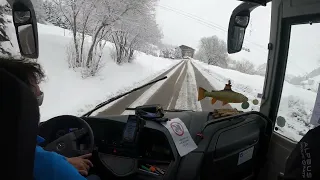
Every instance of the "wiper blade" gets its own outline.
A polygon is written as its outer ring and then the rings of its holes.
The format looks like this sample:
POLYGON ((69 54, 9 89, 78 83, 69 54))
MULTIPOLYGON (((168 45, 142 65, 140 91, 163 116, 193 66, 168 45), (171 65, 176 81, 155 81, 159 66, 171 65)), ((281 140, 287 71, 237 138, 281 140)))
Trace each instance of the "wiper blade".
POLYGON ((194 112, 194 110, 189 110, 175 109, 171 109, 169 110, 165 110, 168 112, 182 112, 189 111, 194 112))
POLYGON ((101 108, 110 103, 127 95, 133 92, 141 89, 145 87, 153 84, 159 81, 163 80, 167 78, 167 76, 164 77, 153 81, 152 81, 146 84, 139 87, 135 88, 130 91, 127 92, 114 97, 109 99, 109 100, 103 102, 99 104, 93 109, 81 116, 82 117, 86 117, 90 116, 93 112, 101 108))
MULTIPOLYGON (((162 111, 169 112, 179 112, 190 111, 195 112, 192 110, 185 110, 175 109, 172 109, 168 110, 164 110, 162 111)), ((133 111, 137 109, 135 108, 129 108, 129 107, 124 110, 133 110, 133 111)))

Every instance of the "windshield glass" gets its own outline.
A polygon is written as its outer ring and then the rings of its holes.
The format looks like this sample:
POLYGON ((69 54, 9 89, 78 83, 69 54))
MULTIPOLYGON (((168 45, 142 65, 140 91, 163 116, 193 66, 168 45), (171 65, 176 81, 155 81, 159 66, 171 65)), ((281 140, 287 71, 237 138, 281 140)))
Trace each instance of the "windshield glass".
MULTIPOLYGON (((267 44, 269 39, 271 3, 266 7, 259 7, 251 13, 251 18, 247 29, 242 52, 228 56, 226 45, 229 19, 232 12, 241 2, 231 0, 227 1, 209 0, 196 1, 174 0, 135 0, 113 1, 97 0, 91 1, 79 0, 75 1, 63 0, 33 0, 38 23, 39 43, 39 57, 37 61, 44 69, 46 76, 46 80, 40 83, 40 87, 44 94, 44 99, 41 108, 41 121, 45 121, 55 116, 63 114, 82 115, 103 101, 166 75, 167 79, 130 94, 98 110, 92 115, 109 115, 130 114, 134 111, 126 111, 125 108, 149 104, 159 104, 165 109, 178 109, 200 111, 212 111, 216 109, 225 109, 236 108, 241 111, 259 111, 267 59, 267 44)), ((11 16, 11 10, 7 4, 1 4, 2 18, 6 20, 4 24, 10 42, 2 42, 1 46, 14 56, 20 56, 11 16)))

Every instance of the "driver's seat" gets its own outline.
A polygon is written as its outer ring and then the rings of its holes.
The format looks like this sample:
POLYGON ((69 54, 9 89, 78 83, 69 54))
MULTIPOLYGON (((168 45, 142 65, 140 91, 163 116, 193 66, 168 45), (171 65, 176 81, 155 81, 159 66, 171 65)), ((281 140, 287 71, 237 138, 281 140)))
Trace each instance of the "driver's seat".
POLYGON ((33 180, 34 153, 35 153, 37 130, 39 119, 39 109, 36 98, 27 86, 27 85, 0 67, 0 104, 1 126, 2 128, 1 133, 2 141, 1 141, 4 152, 2 155, 5 161, 1 163, 6 167, 1 174, 2 179, 7 176, 8 179, 23 180, 33 180))

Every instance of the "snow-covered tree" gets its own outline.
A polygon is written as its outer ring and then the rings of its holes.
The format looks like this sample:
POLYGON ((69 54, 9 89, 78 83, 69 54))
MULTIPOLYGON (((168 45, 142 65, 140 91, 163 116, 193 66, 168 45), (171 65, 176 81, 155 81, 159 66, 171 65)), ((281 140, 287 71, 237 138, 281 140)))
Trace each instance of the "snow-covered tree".
POLYGON ((217 37, 218 36, 213 36, 211 37, 205 37, 201 38, 200 43, 199 49, 195 57, 200 60, 209 64, 218 66, 226 68, 228 66, 227 63, 227 59, 228 55, 227 52, 226 43, 222 40, 217 37))
POLYGON ((173 48, 166 48, 161 50, 162 57, 167 58, 174 58, 175 54, 175 49, 173 48))
POLYGON ((36 16, 37 22, 41 23, 45 23, 46 15, 45 10, 43 4, 44 3, 43 0, 31 0, 31 1, 33 5, 36 16))
POLYGON ((144 51, 148 51, 152 49, 155 45, 159 44, 162 37, 162 34, 156 22, 155 17, 154 15, 148 15, 146 16, 141 14, 140 17, 141 20, 140 23, 136 23, 136 26, 131 26, 131 31, 128 31, 129 35, 128 38, 129 44, 128 49, 129 53, 128 59, 129 63, 132 59, 133 54, 135 50, 144 51))
POLYGON ((140 49, 139 51, 146 53, 147 55, 151 55, 157 57, 159 56, 159 51, 160 53, 159 47, 156 45, 151 44, 146 46, 149 48, 140 49))
POLYGON ((162 37, 162 34, 157 24, 155 19, 154 8, 155 7, 154 0, 145 0, 138 3, 139 4, 134 4, 132 9, 122 16, 115 24, 113 28, 111 37, 116 49, 117 53, 117 58, 116 63, 120 64, 125 61, 126 62, 131 62, 133 59, 133 55, 135 50, 143 51, 147 51, 153 48, 153 46, 159 44, 162 37))
POLYGON ((168 44, 159 44, 160 50, 160 56, 164 58, 171 58, 173 57, 174 59, 175 55, 175 50, 176 46, 168 44))
MULTIPOLYGON (((134 50, 146 51, 154 45, 160 42, 162 35, 156 23, 153 11, 154 9, 156 0, 142 0, 138 1, 126 0, 94 0, 90 1, 82 0, 52 0, 53 4, 58 7, 58 13, 61 13, 60 17, 64 17, 63 21, 66 22, 66 26, 71 30, 73 37, 73 48, 68 48, 69 57, 75 62, 69 64, 73 67, 80 67, 90 69, 100 62, 102 55, 103 49, 106 43, 106 40, 113 41, 117 52, 115 57, 119 57, 121 60, 124 56, 127 62, 133 59, 134 50), (89 42, 84 43, 87 35, 92 36, 89 42)), ((48 2, 47 13, 53 12, 57 14, 48 2)), ((50 17, 54 22, 57 20, 50 17)), ((89 73, 93 75, 93 70, 89 73)))
POLYGON ((7 3, 6 4, 5 2, 4 7, 3 13, 8 15, 12 15, 12 10, 11 6, 7 3))
POLYGON ((177 59, 181 59, 182 57, 182 52, 180 48, 181 47, 176 47, 174 50, 174 58, 177 59))
POLYGON ((240 72, 248 74, 255 74, 255 69, 254 64, 247 60, 244 60, 240 61, 236 61, 236 63, 234 69, 240 72))
POLYGON ((65 18, 59 9, 59 8, 56 4, 49 0, 45 0, 43 3, 43 8, 45 12, 46 16, 45 17, 45 21, 59 27, 66 29, 68 29, 68 27, 65 18))
POLYGON ((88 22, 89 24, 89 20, 92 16, 91 15, 95 10, 94 4, 98 1, 96 0, 91 1, 81 0, 52 0, 53 3, 57 6, 58 10, 58 11, 64 18, 63 17, 63 22, 65 22, 65 26, 69 28, 71 30, 73 38, 73 49, 69 49, 73 51, 74 51, 73 56, 69 58, 72 58, 73 63, 72 67, 79 67, 83 66, 83 45, 85 37, 85 33, 88 32, 87 28, 89 27, 88 22))
POLYGON ((3 55, 11 55, 3 46, 3 42, 6 42, 10 41, 8 36, 6 32, 7 27, 6 26, 7 21, 8 23, 7 19, 5 19, 4 15, 5 5, 0 5, 0 53, 3 55))
POLYGON ((266 73, 267 63, 263 63, 265 64, 261 64, 261 65, 257 67, 256 72, 257 75, 265 76, 266 73))

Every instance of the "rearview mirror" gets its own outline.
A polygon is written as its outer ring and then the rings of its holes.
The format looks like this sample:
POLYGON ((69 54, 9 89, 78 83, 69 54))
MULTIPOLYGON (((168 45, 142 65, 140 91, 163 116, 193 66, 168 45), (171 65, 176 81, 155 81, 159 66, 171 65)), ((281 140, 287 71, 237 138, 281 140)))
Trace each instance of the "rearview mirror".
POLYGON ((249 23, 250 19, 250 14, 252 10, 259 6, 259 4, 253 3, 243 3, 234 9, 234 10, 230 18, 228 32, 228 39, 227 43, 228 53, 230 54, 235 53, 241 51, 245 35, 245 31, 249 23))
POLYGON ((228 34, 228 53, 234 53, 239 52, 242 48, 246 28, 249 22, 250 17, 248 12, 248 14, 241 15, 237 15, 233 17, 231 17, 229 25, 228 34))
POLYGON ((17 39, 21 55, 25 57, 32 58, 38 58, 39 54, 38 40, 37 23, 35 13, 31 2, 29 1, 18 0, 13 3, 12 14, 13 12, 13 22, 15 27, 17 39))

